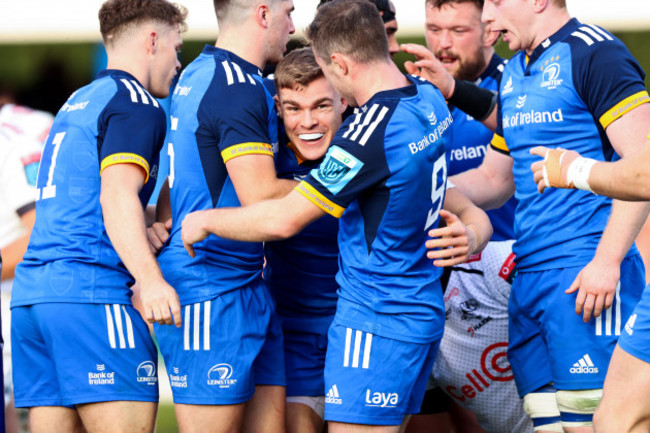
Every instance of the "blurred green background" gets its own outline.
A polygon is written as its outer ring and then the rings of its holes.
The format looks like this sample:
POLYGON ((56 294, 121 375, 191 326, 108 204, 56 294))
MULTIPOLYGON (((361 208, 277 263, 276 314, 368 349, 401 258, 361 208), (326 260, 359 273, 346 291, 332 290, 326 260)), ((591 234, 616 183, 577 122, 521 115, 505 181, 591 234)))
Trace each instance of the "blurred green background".
MULTIPOLYGON (((0 94, 11 94, 17 102, 47 111, 56 112, 72 91, 92 80, 101 61, 102 49, 100 45, 88 43, 77 43, 73 44, 44 44, 32 45, 28 44, 0 45, 0 89, 0 94)), ((628 47, 645 71, 650 71, 650 31, 616 32, 616 34, 628 47)), ((199 54, 205 44, 213 44, 215 41, 186 41, 181 54, 181 62, 184 67, 199 54)), ((508 59, 512 54, 505 44, 499 43, 496 48, 498 53, 508 59)), ((424 36, 398 38, 401 43, 410 42, 424 44, 424 36)), ((409 56, 400 54, 396 56, 396 62, 401 65, 409 56)), ((646 76, 646 88, 650 82, 646 76)))

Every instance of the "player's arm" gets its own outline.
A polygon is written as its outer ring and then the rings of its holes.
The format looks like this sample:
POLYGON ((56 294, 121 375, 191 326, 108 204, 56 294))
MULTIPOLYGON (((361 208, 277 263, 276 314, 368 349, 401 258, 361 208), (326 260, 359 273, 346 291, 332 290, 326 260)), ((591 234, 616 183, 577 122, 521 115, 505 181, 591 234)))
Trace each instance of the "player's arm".
POLYGON ((145 320, 152 323, 181 325, 180 306, 179 299, 174 289, 164 280, 156 259, 148 244, 145 223, 144 212, 138 195, 144 183, 143 171, 138 165, 127 163, 109 165, 101 172, 101 193, 100 198, 106 231, 115 249, 126 267, 140 285, 140 296, 145 313, 145 320))
POLYGON ((487 214, 475 205, 456 188, 452 187, 447 190, 440 216, 446 221, 446 227, 430 230, 428 234, 432 239, 426 242, 427 252, 427 258, 434 260, 434 266, 452 266, 467 261, 470 256, 483 250, 491 237, 493 229, 487 214))
POLYGON ((492 131, 496 131, 497 123, 496 95, 487 89, 483 89, 470 82, 454 79, 435 56, 426 47, 416 44, 404 44, 400 46, 401 50, 415 56, 416 62, 405 61, 404 67, 408 73, 422 77, 436 86, 448 102, 470 115, 492 131))
POLYGON ((451 182, 467 197, 475 204, 482 209, 493 209, 501 206, 513 195, 515 190, 514 179, 512 171, 513 160, 510 156, 497 151, 489 146, 481 166, 474 169, 461 173, 450 178, 451 182))
POLYGON ((147 235, 150 247, 155 254, 159 253, 165 243, 169 237, 172 226, 170 194, 169 182, 166 177, 160 189, 157 202, 155 206, 149 205, 146 210, 147 212, 153 214, 153 216, 147 216, 146 220, 147 230, 147 235))
POLYGON ((220 208, 194 212, 187 215, 182 224, 182 240, 189 254, 194 257, 193 244, 202 240, 211 234, 234 240, 254 242, 279 240, 288 238, 298 233, 311 222, 323 216, 325 212, 294 189, 287 195, 279 199, 266 200, 247 206, 235 208, 220 208))
POLYGON ((230 178, 236 191, 239 200, 242 206, 249 205, 263 200, 284 197, 299 183, 289 179, 278 179, 276 172, 273 157, 269 155, 258 154, 241 156, 231 159, 226 162, 226 167, 230 178))
POLYGON ((577 152, 539 147, 533 148, 530 152, 546 159, 532 163, 531 169, 539 191, 542 192, 548 187, 585 189, 603 195, 622 200, 650 200, 650 104, 643 104, 611 124, 606 131, 610 141, 617 140, 618 142, 631 144, 626 157, 615 162, 601 162, 581 157, 577 152))
POLYGON ((18 238, 11 243, 3 247, 1 251, 2 258, 1 277, 2 280, 10 279, 14 277, 14 272, 17 265, 22 259, 27 249, 30 237, 30 235, 34 225, 36 214, 34 207, 19 216, 23 225, 27 230, 26 234, 18 238))
MULTIPOLYGON (((620 275, 620 264, 629 250, 647 218, 650 208, 650 202, 633 202, 613 200, 610 216, 593 260, 583 269, 566 293, 578 292, 576 303, 576 312, 583 315, 583 320, 588 321, 592 314, 597 317, 603 310, 611 306, 620 275)), ((619 161, 638 159, 639 148, 645 147, 645 130, 638 122, 643 122, 646 128, 650 123, 650 104, 643 104, 610 124, 605 131, 616 152, 623 158, 619 161)))

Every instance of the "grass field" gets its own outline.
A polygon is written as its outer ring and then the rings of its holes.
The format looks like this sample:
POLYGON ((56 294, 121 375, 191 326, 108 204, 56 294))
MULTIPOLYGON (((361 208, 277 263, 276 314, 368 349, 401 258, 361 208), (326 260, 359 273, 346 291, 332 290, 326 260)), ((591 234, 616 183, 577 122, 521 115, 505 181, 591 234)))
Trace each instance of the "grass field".
POLYGON ((172 403, 161 403, 159 407, 156 426, 155 433, 177 433, 178 429, 172 403))

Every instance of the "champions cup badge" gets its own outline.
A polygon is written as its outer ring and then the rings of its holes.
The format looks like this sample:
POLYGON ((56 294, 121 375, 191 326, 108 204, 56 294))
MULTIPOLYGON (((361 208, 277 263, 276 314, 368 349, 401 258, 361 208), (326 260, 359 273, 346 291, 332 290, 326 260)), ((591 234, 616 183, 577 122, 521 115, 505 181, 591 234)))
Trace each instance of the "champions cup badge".
POLYGON ((339 182, 356 165, 356 161, 346 155, 337 149, 333 149, 329 158, 326 159, 321 165, 319 171, 319 176, 321 181, 328 184, 333 184, 339 182))

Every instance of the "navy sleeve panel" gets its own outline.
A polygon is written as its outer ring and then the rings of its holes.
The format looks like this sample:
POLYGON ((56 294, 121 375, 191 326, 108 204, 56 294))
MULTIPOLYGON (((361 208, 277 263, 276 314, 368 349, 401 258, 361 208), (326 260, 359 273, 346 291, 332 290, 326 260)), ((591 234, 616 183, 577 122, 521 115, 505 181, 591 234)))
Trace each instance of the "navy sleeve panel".
POLYGON ((312 187, 321 195, 343 209, 368 189, 378 185, 385 181, 390 175, 386 158, 384 143, 385 128, 389 120, 387 113, 391 112, 393 107, 388 107, 377 104, 367 113, 360 113, 347 119, 338 131, 326 156, 318 169, 314 169, 304 181, 312 187))
POLYGON ((118 92, 107 105, 99 119, 98 152, 102 170, 108 166, 118 163, 134 163, 143 167, 148 177, 150 168, 157 157, 163 144, 166 131, 166 115, 161 106, 147 93, 139 93, 134 99, 127 91, 120 88, 118 92))
POLYGON ((603 123, 601 118, 627 98, 645 90, 644 79, 645 73, 624 44, 615 37, 599 27, 591 25, 583 25, 580 29, 572 33, 567 39, 571 47, 572 57, 573 79, 576 90, 596 120, 599 120, 604 128, 612 122, 603 123))
POLYGON ((254 79, 251 75, 247 75, 243 82, 237 81, 230 83, 221 71, 225 66, 221 64, 216 64, 217 69, 212 84, 206 93, 198 110, 199 124, 198 135, 207 135, 217 141, 221 153, 232 146, 249 143, 262 143, 268 145, 274 142, 269 136, 268 119, 269 115, 264 86, 261 82, 254 79))

